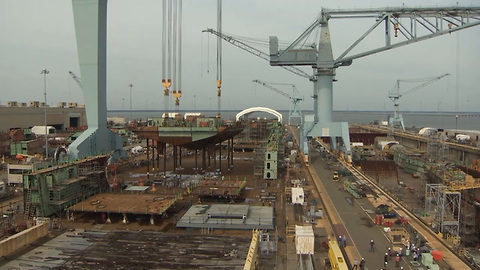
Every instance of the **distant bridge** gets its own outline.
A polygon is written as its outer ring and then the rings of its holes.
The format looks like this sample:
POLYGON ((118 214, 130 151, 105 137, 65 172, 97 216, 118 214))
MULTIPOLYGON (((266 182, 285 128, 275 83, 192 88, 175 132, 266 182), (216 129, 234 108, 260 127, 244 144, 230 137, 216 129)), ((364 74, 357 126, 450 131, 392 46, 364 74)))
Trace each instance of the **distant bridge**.
POLYGON ((240 121, 239 120, 242 116, 247 115, 254 112, 265 112, 273 115, 277 117, 279 123, 280 122, 281 124, 282 120, 282 114, 277 111, 269 108, 263 107, 252 107, 239 112, 236 116, 236 121, 240 121))

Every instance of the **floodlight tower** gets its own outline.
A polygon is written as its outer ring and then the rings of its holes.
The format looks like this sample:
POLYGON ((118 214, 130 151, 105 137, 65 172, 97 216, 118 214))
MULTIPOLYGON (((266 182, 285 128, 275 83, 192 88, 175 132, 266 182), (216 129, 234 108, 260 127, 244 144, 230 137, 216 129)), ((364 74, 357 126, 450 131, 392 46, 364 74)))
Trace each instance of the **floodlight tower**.
POLYGON ((330 137, 333 150, 337 148, 336 138, 341 138, 340 148, 346 155, 350 155, 350 144, 348 128, 348 122, 333 122, 332 116, 333 104, 333 82, 335 78, 336 67, 351 65, 353 60, 420 41, 447 34, 475 26, 480 25, 480 7, 457 7, 413 8, 402 7, 394 8, 365 9, 343 10, 335 10, 323 9, 318 19, 288 47, 284 50, 280 50, 277 36, 270 36, 270 65, 275 66, 284 66, 307 65, 312 66, 314 73, 313 88, 314 108, 315 114, 312 119, 304 119, 300 144, 307 159, 309 150, 306 138, 314 136, 330 137), (372 26, 346 49, 338 58, 334 60, 328 22, 332 18, 355 19, 372 19, 374 22, 372 26), (378 47, 348 56, 347 55, 381 24, 384 24, 385 44, 378 47), (320 26, 320 38, 317 46, 307 47, 302 47, 306 42, 310 34, 320 26), (393 37, 397 38, 395 43, 393 37))
POLYGON ((49 73, 49 70, 45 69, 42 69, 41 72, 44 78, 44 115, 45 133, 45 159, 49 158, 48 157, 48 136, 47 117, 47 86, 46 75, 50 74, 49 73))

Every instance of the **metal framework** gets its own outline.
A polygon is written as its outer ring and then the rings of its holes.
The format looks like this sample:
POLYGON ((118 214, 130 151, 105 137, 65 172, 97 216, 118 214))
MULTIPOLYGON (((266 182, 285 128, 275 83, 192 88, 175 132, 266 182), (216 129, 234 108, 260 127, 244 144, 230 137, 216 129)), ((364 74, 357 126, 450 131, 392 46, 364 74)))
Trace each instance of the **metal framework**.
POLYGON ((303 152, 307 155, 309 150, 305 139, 309 137, 330 137, 333 150, 337 147, 337 137, 342 139, 340 146, 345 153, 350 154, 350 143, 347 122, 333 122, 332 116, 333 104, 333 83, 337 66, 350 66, 353 60, 384 51, 447 34, 478 25, 480 24, 480 7, 408 8, 404 6, 396 8, 366 9, 343 10, 323 9, 318 19, 312 24, 289 46, 285 50, 280 50, 277 36, 270 36, 270 65, 275 66, 286 66, 307 65, 312 66, 316 80, 313 80, 314 86, 313 96, 314 100, 314 116, 312 121, 305 121, 302 129, 301 142, 303 152), (334 58, 329 27, 329 19, 363 19, 362 24, 366 20, 373 19, 373 25, 347 48, 340 56, 334 58), (385 42, 371 49, 366 49, 354 55, 349 55, 363 40, 382 24, 385 42), (318 45, 305 48, 304 44, 316 28, 320 28, 320 37, 318 45))
POLYGON ((294 84, 269 83, 258 80, 253 80, 253 82, 257 83, 287 98, 289 98, 292 102, 289 112, 288 124, 290 125, 291 123, 291 118, 295 117, 300 118, 300 121, 302 121, 302 115, 301 111, 298 106, 298 103, 304 99, 300 98, 294 84), (293 87, 293 97, 286 93, 276 88, 269 84, 287 85, 293 87))
POLYGON ((244 110, 243 110, 236 115, 236 121, 239 121, 242 116, 247 115, 254 112, 265 112, 273 115, 277 117, 278 122, 280 122, 281 124, 283 116, 278 111, 265 107, 252 107, 244 110))
POLYGON ((443 184, 426 184, 425 203, 425 210, 429 213, 432 218, 432 226, 442 233, 447 234, 447 233, 454 236, 459 236, 461 200, 461 192, 457 191, 453 191, 443 184))
POLYGON ((442 75, 434 77, 416 79, 406 80, 397 80, 393 91, 389 92, 389 97, 394 104, 394 116, 389 118, 389 129, 394 130, 395 125, 399 125, 401 129, 405 130, 405 126, 404 124, 403 117, 399 111, 399 99, 403 96, 412 93, 425 87, 441 79, 446 76, 451 75, 447 73, 442 75), (424 82, 416 86, 400 93, 400 83, 417 83, 424 82))
POLYGON ((434 160, 444 160, 448 159, 449 153, 449 145, 446 141, 443 134, 439 133, 435 134, 433 134, 428 137, 427 146, 427 154, 429 159, 434 160))
MULTIPOLYGON (((229 43, 247 52, 263 59, 269 61, 270 59, 268 54, 257 49, 243 42, 236 39, 232 36, 229 36, 222 33, 220 33, 210 28, 207 29, 202 31, 203 32, 210 33, 219 37, 229 43)), ((308 79, 312 81, 313 77, 302 70, 295 67, 285 66, 281 67, 297 75, 308 79)))

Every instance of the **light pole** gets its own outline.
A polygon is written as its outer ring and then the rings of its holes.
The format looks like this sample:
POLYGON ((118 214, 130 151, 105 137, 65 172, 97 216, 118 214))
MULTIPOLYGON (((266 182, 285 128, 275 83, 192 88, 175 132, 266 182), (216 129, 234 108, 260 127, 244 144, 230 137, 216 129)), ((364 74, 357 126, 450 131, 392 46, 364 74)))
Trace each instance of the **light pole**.
POLYGON ((132 92, 133 84, 130 83, 129 85, 130 91, 130 121, 132 121, 133 120, 132 115, 132 92))
POLYGON ((457 131, 458 129, 458 119, 459 115, 457 115, 459 114, 455 115, 455 133, 459 132, 457 131))
POLYGON ((41 74, 43 74, 44 78, 44 115, 45 133, 45 159, 49 158, 48 157, 48 136, 47 117, 47 94, 46 79, 46 75, 50 74, 48 73, 50 72, 46 69, 42 69, 44 70, 41 70, 41 74))

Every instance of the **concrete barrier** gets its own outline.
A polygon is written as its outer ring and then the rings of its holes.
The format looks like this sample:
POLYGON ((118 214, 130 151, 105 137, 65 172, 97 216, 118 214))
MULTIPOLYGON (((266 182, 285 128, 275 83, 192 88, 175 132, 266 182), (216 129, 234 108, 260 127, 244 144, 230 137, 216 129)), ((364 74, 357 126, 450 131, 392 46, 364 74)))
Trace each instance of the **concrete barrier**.
POLYGON ((0 256, 3 257, 13 253, 26 246, 32 243, 40 238, 46 236, 49 232, 48 225, 47 221, 39 224, 21 232, 14 235, 4 240, 0 241, 0 256))

